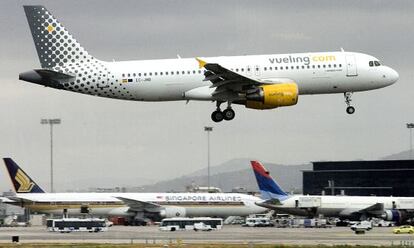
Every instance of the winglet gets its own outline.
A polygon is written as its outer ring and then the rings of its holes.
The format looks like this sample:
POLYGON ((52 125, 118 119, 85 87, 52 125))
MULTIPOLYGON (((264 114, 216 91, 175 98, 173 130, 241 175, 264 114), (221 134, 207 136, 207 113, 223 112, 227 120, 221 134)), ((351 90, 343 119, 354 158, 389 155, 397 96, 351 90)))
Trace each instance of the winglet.
POLYGON ((195 59, 197 60, 199 64, 199 68, 201 69, 202 68, 208 63, 203 60, 197 57, 195 59))

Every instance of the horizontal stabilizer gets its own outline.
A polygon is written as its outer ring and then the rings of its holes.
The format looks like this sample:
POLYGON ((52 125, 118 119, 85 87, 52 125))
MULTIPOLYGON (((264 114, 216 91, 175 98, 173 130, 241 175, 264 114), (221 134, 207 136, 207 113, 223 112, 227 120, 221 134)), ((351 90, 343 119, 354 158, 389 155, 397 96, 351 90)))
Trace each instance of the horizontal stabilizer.
POLYGON ((35 69, 35 70, 24 72, 19 74, 19 79, 21 80, 46 86, 61 89, 63 89, 63 85, 62 83, 75 78, 74 76, 67 74, 47 69, 35 69))
POLYGON ((274 198, 272 199, 271 199, 259 202, 255 202, 256 205, 267 208, 271 209, 276 208, 284 204, 278 199, 274 198))

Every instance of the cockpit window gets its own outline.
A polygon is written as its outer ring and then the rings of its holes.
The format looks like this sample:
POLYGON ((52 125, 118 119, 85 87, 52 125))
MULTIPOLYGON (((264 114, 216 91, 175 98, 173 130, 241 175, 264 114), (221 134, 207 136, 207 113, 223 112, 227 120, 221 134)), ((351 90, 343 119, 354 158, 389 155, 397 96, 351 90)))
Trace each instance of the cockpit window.
POLYGON ((376 66, 380 66, 380 65, 379 61, 369 61, 369 66, 371 67, 376 66))

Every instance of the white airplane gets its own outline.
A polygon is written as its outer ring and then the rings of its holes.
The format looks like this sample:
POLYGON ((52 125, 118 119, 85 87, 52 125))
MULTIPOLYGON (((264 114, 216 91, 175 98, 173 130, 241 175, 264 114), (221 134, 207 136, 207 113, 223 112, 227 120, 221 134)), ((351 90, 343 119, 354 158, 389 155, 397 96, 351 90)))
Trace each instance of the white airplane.
POLYGON ((149 219, 156 220, 172 217, 210 217, 246 216, 253 214, 262 213, 269 210, 254 203, 261 199, 251 195, 235 193, 46 193, 10 158, 3 158, 14 187, 16 192, 16 196, 4 197, 1 199, 4 203, 16 205, 28 208, 33 212, 52 214, 56 214, 79 215, 83 213, 87 213, 96 216, 125 216, 129 217, 134 221, 140 223, 149 219))
POLYGON ((408 219, 414 217, 414 197, 387 197, 365 196, 333 196, 311 195, 289 195, 283 191, 260 162, 256 161, 251 161, 252 166, 261 194, 263 200, 255 204, 277 211, 278 212, 301 216, 315 217, 321 215, 328 217, 337 217, 341 219, 356 220, 363 220, 372 217, 382 218, 386 220, 393 221, 399 223, 403 223, 408 219))
POLYGON ((211 116, 213 121, 231 120, 236 116, 231 104, 240 104, 252 109, 271 109, 279 107, 296 105, 299 95, 344 93, 348 114, 354 113, 355 109, 351 104, 351 96, 353 92, 372 90, 388 86, 397 81, 399 76, 395 70, 381 64, 377 58, 366 54, 350 52, 328 52, 242 56, 231 56, 177 59, 107 62, 96 59, 87 52, 44 6, 24 6, 42 69, 37 69, 19 74, 19 79, 49 87, 104 97, 138 101, 159 101, 196 100, 216 102, 216 109, 211 116), (227 102, 227 107, 223 112, 220 107, 223 102, 227 102))

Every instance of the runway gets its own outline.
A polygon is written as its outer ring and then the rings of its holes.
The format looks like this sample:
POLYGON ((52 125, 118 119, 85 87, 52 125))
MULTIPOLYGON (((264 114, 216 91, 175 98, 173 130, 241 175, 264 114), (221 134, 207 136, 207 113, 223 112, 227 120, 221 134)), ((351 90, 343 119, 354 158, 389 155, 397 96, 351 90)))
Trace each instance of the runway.
POLYGON ((207 232, 184 231, 170 232, 163 232, 159 231, 157 226, 142 227, 126 226, 112 226, 108 232, 94 233, 55 233, 47 232, 45 227, 6 227, 0 228, 0 242, 5 243, 11 242, 11 237, 17 235, 22 243, 62 242, 67 243, 135 243, 164 244, 170 242, 195 243, 213 243, 244 244, 248 243, 263 244, 296 244, 301 245, 305 244, 314 245, 318 244, 333 245, 340 245, 344 244, 355 245, 414 245, 414 235, 404 234, 397 235, 392 233, 392 228, 376 228, 362 235, 355 234, 348 227, 337 227, 320 229, 312 228, 254 228, 235 226, 225 226, 222 230, 207 232))

